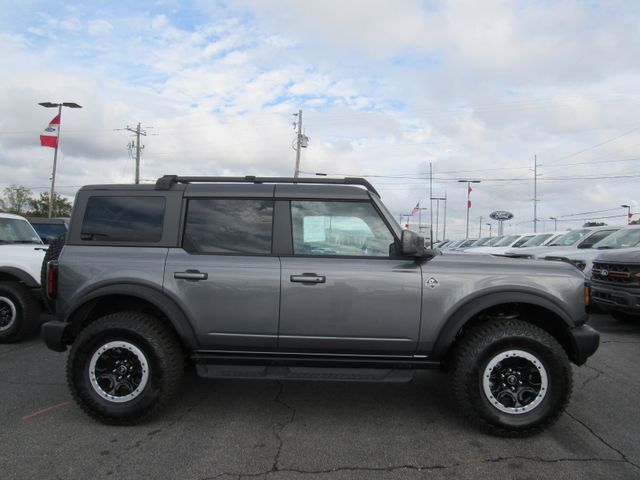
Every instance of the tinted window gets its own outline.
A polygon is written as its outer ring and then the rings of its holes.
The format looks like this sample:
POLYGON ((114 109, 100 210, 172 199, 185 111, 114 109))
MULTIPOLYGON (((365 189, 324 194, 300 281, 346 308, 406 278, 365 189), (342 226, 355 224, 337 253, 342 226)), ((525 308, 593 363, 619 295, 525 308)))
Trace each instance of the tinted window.
POLYGON ((128 242, 157 242, 161 240, 162 235, 165 201, 165 197, 103 196, 95 196, 88 199, 83 222, 81 234, 81 240, 128 242))
POLYGON ((183 244, 185 250, 195 253, 271 254, 272 221, 274 204, 271 200, 211 199, 193 199, 189 201, 183 244))
POLYGON ((291 201, 294 254, 311 255, 379 256, 389 257, 395 239, 371 203, 361 202, 332 202, 310 201, 291 201))

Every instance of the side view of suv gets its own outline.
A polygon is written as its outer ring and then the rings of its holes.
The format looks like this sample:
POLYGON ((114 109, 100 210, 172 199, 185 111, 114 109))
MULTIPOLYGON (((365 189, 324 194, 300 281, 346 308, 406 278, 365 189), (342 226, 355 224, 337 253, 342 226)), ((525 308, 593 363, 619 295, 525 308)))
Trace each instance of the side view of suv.
POLYGON ((472 422, 495 435, 522 436, 536 433, 556 421, 569 401, 572 388, 571 362, 581 366, 597 349, 600 335, 586 324, 584 276, 573 267, 560 262, 522 261, 479 255, 441 255, 439 251, 425 249, 422 237, 400 228, 372 185, 360 178, 328 179, 164 176, 154 185, 102 185, 82 187, 77 194, 67 240, 57 259, 48 262, 47 291, 55 299, 57 319, 44 324, 42 334, 48 347, 59 352, 70 347, 66 376, 76 403, 93 418, 109 424, 137 424, 157 412, 179 388, 185 363, 194 364, 199 376, 290 380, 301 379, 347 381, 410 381, 416 369, 443 368, 450 370, 454 396, 462 413, 472 422))

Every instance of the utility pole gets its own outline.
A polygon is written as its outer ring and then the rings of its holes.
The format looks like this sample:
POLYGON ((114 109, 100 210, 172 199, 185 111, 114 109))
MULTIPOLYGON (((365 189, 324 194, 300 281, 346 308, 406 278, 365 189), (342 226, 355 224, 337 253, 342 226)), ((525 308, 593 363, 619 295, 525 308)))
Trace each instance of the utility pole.
POLYGON ((483 216, 480 216, 479 227, 479 237, 477 238, 481 238, 482 236, 482 226, 483 216))
POLYGON ((430 210, 430 248, 433 248, 433 205, 432 182, 432 162, 429 162, 429 182, 430 210))
POLYGON ((537 155, 534 155, 534 200, 533 198, 534 204, 534 218, 533 222, 534 232, 535 234, 537 231, 537 205, 538 201, 537 194, 537 179, 538 175, 537 171, 537 167, 542 165, 537 164, 537 155))
POLYGON ((140 136, 146 136, 146 131, 141 129, 141 125, 139 122, 136 129, 133 129, 128 126, 127 125, 126 130, 130 131, 136 134, 136 138, 135 143, 131 142, 128 146, 132 152, 135 150, 135 178, 134 183, 139 185, 140 171, 140 160, 141 152, 145 147, 140 145, 140 136))
POLYGON ((298 118, 297 122, 294 122, 294 128, 297 124, 297 133, 296 137, 294 150, 296 151, 296 157, 294 174, 294 178, 298 178, 300 171, 300 162, 301 148, 307 148, 309 139, 303 132, 302 127, 302 110, 299 110, 298 113, 294 113, 293 116, 297 116, 298 118))
POLYGON ((431 200, 436 200, 436 218, 435 237, 436 241, 438 240, 439 236, 439 204, 440 200, 444 200, 445 201, 444 208, 444 221, 445 229, 443 229, 443 241, 446 237, 445 238, 446 220, 446 193, 444 197, 431 197, 431 200))

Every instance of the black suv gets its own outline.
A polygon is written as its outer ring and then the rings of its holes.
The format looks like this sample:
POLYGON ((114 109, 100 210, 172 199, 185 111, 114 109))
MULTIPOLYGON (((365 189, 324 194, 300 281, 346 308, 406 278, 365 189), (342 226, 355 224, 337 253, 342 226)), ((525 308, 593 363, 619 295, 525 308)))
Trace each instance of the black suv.
POLYGON ((353 381, 410 381, 415 369, 444 367, 451 371, 454 395, 464 415, 488 431, 504 435, 529 435, 555 422, 569 400, 572 387, 571 361, 580 366, 598 348, 598 334, 586 325, 584 276, 567 263, 503 259, 482 255, 446 255, 424 248, 424 240, 411 231, 401 229, 366 179, 323 179, 195 177, 165 176, 154 185, 103 185, 83 187, 77 194, 66 245, 50 249, 46 291, 55 300, 57 320, 44 324, 43 337, 50 348, 63 352, 71 344, 67 367, 68 382, 78 404, 91 416, 106 423, 125 424, 140 422, 157 411, 179 388, 185 362, 194 365, 202 377, 219 377, 353 381))

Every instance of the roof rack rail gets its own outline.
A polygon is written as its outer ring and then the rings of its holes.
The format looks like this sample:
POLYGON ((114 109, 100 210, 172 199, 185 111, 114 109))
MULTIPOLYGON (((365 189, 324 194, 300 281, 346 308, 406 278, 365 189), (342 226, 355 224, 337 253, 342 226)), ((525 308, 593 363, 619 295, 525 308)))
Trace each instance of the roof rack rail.
POLYGON ((195 176, 194 176, 165 175, 156 181, 156 190, 167 190, 177 183, 253 183, 257 184, 262 183, 278 183, 301 184, 321 184, 344 185, 358 185, 363 186, 369 191, 379 196, 379 194, 373 186, 366 179, 358 177, 332 178, 303 178, 281 177, 258 177, 254 176, 236 177, 195 176))

